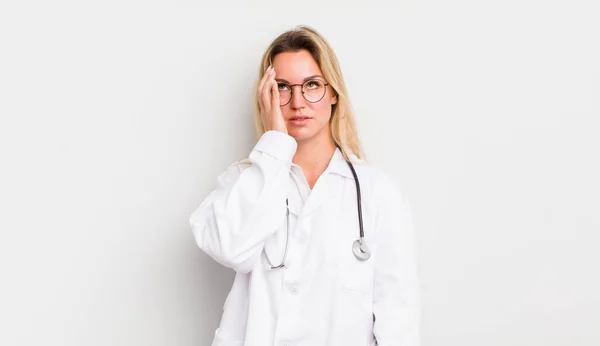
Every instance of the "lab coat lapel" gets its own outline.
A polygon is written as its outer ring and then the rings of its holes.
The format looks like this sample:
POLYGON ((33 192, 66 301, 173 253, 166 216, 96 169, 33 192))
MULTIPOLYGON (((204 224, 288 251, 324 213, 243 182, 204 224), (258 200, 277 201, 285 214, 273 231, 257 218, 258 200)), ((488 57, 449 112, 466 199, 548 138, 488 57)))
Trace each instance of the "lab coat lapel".
POLYGON ((324 202, 334 198, 341 193, 339 184, 334 183, 338 181, 331 173, 347 177, 353 178, 352 174, 340 150, 337 147, 328 166, 321 176, 320 176, 312 190, 307 201, 302 210, 301 216, 306 216, 318 209, 324 202))
POLYGON ((300 217, 306 217, 317 209, 318 209, 321 204, 330 197, 329 190, 328 174, 327 169, 319 178, 316 183, 311 192, 301 212, 300 217))

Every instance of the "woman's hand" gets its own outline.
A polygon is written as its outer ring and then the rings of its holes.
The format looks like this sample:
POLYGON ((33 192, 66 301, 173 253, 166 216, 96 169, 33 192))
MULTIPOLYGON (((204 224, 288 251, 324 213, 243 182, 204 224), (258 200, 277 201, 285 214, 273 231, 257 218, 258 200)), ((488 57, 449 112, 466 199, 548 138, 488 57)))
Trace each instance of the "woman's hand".
POLYGON ((270 65, 261 80, 257 89, 257 96, 260 108, 261 115, 265 131, 273 130, 288 134, 287 128, 280 107, 280 102, 277 82, 275 80, 275 71, 270 65))

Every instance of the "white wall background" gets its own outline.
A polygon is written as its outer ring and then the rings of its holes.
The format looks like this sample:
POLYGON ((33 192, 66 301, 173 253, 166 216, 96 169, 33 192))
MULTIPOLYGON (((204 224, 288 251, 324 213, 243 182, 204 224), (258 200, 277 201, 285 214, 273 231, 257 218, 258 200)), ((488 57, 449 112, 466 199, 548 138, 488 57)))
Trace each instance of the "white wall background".
POLYGON ((5 1, 0 8, 0 345, 112 346, 209 345, 220 318, 222 305, 231 284, 232 273, 216 264, 195 246, 188 223, 188 216, 214 185, 216 177, 230 163, 248 154, 253 144, 251 93, 262 51, 277 34, 298 24, 312 24, 328 38, 341 60, 369 159, 393 173, 411 201, 418 234, 423 293, 423 345, 550 346, 566 345, 595 346, 600 344, 600 124, 600 5, 595 1, 404 1, 395 5, 318 4, 314 2, 261 2, 239 9, 232 4, 216 9, 191 1, 126 1, 62 2, 5 1))

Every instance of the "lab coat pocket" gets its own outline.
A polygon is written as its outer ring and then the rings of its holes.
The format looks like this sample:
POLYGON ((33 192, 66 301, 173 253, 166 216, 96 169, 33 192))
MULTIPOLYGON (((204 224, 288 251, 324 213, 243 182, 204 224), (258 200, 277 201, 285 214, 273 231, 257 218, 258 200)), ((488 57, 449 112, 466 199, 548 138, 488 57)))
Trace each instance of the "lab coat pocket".
MULTIPOLYGON (((354 254, 352 247, 353 244, 356 239, 352 239, 351 241, 346 241, 342 248, 339 249, 339 259, 340 259, 338 267, 340 272, 340 279, 342 287, 348 290, 356 292, 362 295, 369 295, 373 289, 373 277, 374 273, 373 256, 366 260, 359 260, 354 254)), ((376 251, 376 244, 372 241, 364 239, 372 254, 376 251)))

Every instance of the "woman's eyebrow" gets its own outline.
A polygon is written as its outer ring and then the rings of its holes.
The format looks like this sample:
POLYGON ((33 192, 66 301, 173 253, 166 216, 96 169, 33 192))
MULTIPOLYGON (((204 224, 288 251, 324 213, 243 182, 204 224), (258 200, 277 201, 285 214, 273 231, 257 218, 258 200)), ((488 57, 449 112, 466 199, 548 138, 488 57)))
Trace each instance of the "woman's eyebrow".
MULTIPOLYGON (((302 81, 305 81, 319 77, 324 79, 324 77, 320 75, 314 75, 307 77, 302 81)), ((276 81, 283 82, 289 84, 290 84, 290 82, 284 79, 280 78, 275 78, 276 81)))

